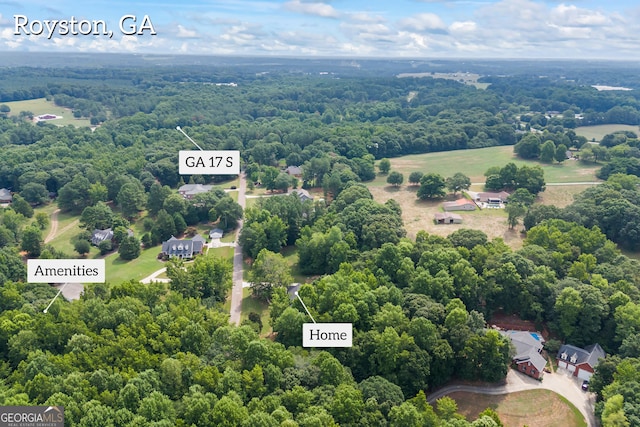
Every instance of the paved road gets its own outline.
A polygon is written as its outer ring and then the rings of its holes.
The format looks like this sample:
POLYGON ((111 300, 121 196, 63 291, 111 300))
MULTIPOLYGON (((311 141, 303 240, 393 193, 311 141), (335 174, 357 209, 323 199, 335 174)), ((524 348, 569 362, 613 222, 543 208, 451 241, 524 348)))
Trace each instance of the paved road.
POLYGON ((147 283, 156 282, 169 283, 171 279, 165 278, 158 278, 156 277, 160 275, 165 272, 166 272, 166 268, 161 268, 150 275, 140 280, 140 283, 149 284, 147 283))
POLYGON ((595 394, 582 391, 580 386, 582 381, 572 376, 565 370, 559 370, 553 374, 545 373, 542 382, 536 380, 514 370, 510 369, 507 376, 506 384, 494 386, 480 386, 454 385, 446 386, 429 395, 427 400, 431 403, 444 396, 458 391, 493 395, 506 394, 524 390, 543 389, 551 390, 564 397, 579 409, 587 421, 588 427, 596 427, 596 422, 594 412, 595 394))
MULTIPOLYGON (((235 239, 236 243, 234 251, 233 264, 233 285, 231 294, 230 323, 232 324, 239 325, 241 317, 241 308, 243 293, 243 262, 242 248, 239 243, 239 237, 243 224, 243 220, 239 220, 238 226, 235 239)), ((238 204, 240 204, 244 211, 246 204, 246 178, 244 174, 241 174, 239 178, 238 193, 238 204)))

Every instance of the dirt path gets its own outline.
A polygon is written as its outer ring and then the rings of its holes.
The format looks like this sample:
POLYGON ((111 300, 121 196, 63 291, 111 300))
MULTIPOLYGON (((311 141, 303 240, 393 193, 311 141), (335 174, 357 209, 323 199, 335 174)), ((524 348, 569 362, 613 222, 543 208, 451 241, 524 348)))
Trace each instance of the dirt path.
POLYGON ((79 219, 74 220, 74 221, 62 228, 62 229, 58 230, 58 214, 60 211, 60 209, 56 209, 52 214, 50 219, 51 223, 51 229, 44 241, 45 244, 50 242, 59 234, 61 234, 78 225, 79 223, 79 219))
POLYGON ((44 241, 45 244, 51 241, 55 236, 57 232, 58 224, 58 214, 60 211, 60 209, 56 209, 51 215, 50 219, 51 225, 51 229, 44 241))
MULTIPOLYGON (((235 241, 236 243, 234 251, 233 264, 233 285, 231 295, 230 317, 229 322, 232 324, 239 325, 241 317, 243 290, 243 261, 242 248, 239 243, 239 237, 243 224, 243 220, 239 220, 235 241)), ((238 202, 244 210, 246 205, 246 180, 244 174, 241 174, 239 178, 238 195, 238 202)))

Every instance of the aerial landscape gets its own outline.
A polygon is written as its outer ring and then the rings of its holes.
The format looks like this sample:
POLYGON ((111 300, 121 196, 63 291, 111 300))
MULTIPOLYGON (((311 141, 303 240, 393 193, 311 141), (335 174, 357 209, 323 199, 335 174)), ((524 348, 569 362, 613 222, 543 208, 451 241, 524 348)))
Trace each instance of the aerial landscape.
POLYGON ((585 0, 578 6, 539 1, 437 2, 401 1, 403 13, 373 2, 233 1, 152 6, 140 0, 127 7, 10 5, 0 19, 0 426, 158 427, 257 426, 433 426, 437 427, 640 426, 640 80, 637 47, 613 27, 629 21, 640 8, 585 0), (511 21, 516 14, 544 13, 546 31, 511 21))

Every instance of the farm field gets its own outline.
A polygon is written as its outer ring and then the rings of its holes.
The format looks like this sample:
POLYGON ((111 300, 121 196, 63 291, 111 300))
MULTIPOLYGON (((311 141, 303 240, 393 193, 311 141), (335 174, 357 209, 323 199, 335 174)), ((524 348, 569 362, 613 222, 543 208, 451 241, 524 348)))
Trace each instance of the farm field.
POLYGON ((549 390, 531 390, 501 395, 487 395, 464 392, 456 392, 449 395, 458 405, 458 411, 468 419, 476 419, 479 413, 488 408, 494 409, 498 414, 505 427, 520 427, 524 425, 540 427, 587 427, 586 422, 578 409, 561 396, 549 390))
MULTIPOLYGON (((451 195, 442 200, 428 201, 421 201, 416 196, 417 187, 402 186, 398 188, 388 185, 384 186, 370 186, 369 190, 376 201, 383 203, 390 199, 396 200, 401 206, 404 225, 409 238, 415 238, 418 231, 424 230, 431 234, 445 237, 461 228, 468 228, 481 230, 491 239, 499 237, 514 249, 518 249, 522 246, 523 236, 516 230, 508 230, 507 215, 502 209, 477 210, 470 212, 455 212, 462 216, 463 224, 446 224, 436 225, 433 220, 435 212, 443 212, 441 205, 443 201, 454 200, 451 195)), ((568 185, 548 186, 544 192, 540 193, 536 202, 541 204, 552 205, 562 208, 573 202, 574 196, 593 185, 585 184, 583 185, 568 185)), ((482 185, 475 185, 470 189, 477 192, 482 190, 482 185)))
MULTIPOLYGON (((491 166, 502 166, 511 161, 520 166, 527 164, 541 164, 537 162, 520 160, 513 156, 513 147, 492 147, 483 149, 446 152, 407 156, 390 159, 392 170, 403 171, 406 183, 399 187, 395 187, 386 183, 386 175, 378 175, 375 180, 366 184, 377 202, 383 203, 390 199, 396 200, 402 208, 403 221, 409 237, 414 238, 418 231, 424 230, 431 234, 445 237, 460 228, 469 228, 481 230, 491 239, 500 237, 515 250, 522 246, 523 238, 518 227, 514 230, 508 229, 507 216, 503 210, 496 209, 468 212, 456 212, 463 217, 463 224, 433 224, 434 213, 442 212, 441 201, 456 199, 450 195, 445 200, 421 201, 416 196, 418 186, 406 186, 409 173, 413 171, 435 172, 445 176, 450 176, 461 169, 475 184, 470 189, 474 191, 482 191, 483 185, 477 183, 485 181, 484 172, 491 166)), ((574 183, 570 185, 547 185, 546 190, 538 195, 537 203, 565 207, 573 202, 575 196, 594 184, 574 184, 582 182, 599 182, 594 173, 601 166, 568 161, 561 165, 541 165, 545 172, 545 180, 549 183, 574 183)))
POLYGON ((616 131, 631 131, 636 133, 636 134, 640 133, 640 127, 636 126, 620 124, 608 124, 604 125, 584 126, 575 128, 575 132, 577 135, 586 137, 588 141, 598 142, 606 135, 612 133, 616 131))
MULTIPOLYGON (((560 164, 544 164, 537 161, 520 159, 514 155, 512 146, 493 147, 422 154, 416 155, 409 155, 390 159, 392 171, 401 171, 405 176, 405 182, 407 182, 409 174, 414 171, 420 171, 424 173, 434 172, 446 177, 452 176, 457 172, 461 172, 470 177, 472 182, 485 182, 484 172, 492 166, 502 167, 511 161, 519 167, 526 165, 532 166, 539 165, 543 168, 546 182, 564 183, 569 182, 587 182, 598 181, 594 173, 603 165, 578 162, 574 160, 568 160, 560 164)), ((377 175, 376 179, 368 185, 386 185, 386 175, 377 175)))
POLYGON ((55 105, 52 101, 48 101, 44 98, 29 100, 7 102, 3 103, 11 108, 10 116, 18 116, 21 111, 30 111, 36 116, 46 114, 54 114, 64 118, 51 120, 46 122, 60 126, 71 125, 78 127, 89 127, 91 122, 87 119, 75 119, 71 110, 66 108, 55 105))
POLYGON ((425 201, 420 200, 416 196, 417 187, 411 188, 403 187, 399 189, 389 186, 385 187, 369 187, 370 191, 376 201, 383 203, 390 199, 396 200, 402 208, 402 217, 408 238, 414 239, 418 231, 424 230, 431 234, 445 237, 459 229, 468 228, 481 230, 491 239, 500 237, 515 250, 522 246, 522 237, 518 231, 508 229, 507 216, 503 210, 497 209, 478 210, 470 212, 458 212, 463 218, 463 224, 444 224, 438 225, 434 224, 434 214, 442 211, 441 204, 443 200, 425 201))

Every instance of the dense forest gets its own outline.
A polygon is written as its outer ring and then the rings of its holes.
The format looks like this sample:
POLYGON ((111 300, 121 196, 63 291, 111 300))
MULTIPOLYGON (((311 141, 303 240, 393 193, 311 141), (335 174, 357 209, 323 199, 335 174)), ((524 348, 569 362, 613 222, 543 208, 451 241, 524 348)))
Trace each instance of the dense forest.
MULTIPOLYGON (((549 72, 544 74, 514 64, 513 73, 504 73, 505 64, 474 64, 488 86, 485 90, 450 79, 395 77, 404 66, 386 64, 382 75, 328 62, 320 64, 281 64, 271 69, 263 64, 146 67, 54 68, 10 67, 1 69, 0 80, 0 187, 12 190, 13 204, 0 212, 0 375, 0 404, 63 404, 69 426, 330 426, 334 425, 447 426, 501 426, 492 409, 470 422, 458 415, 455 401, 444 397, 432 406, 425 400, 429 392, 453 379, 494 382, 504 379, 511 361, 509 341, 487 326, 494 313, 514 313, 552 331, 547 347, 553 355, 561 341, 583 346, 598 342, 610 355, 595 374, 592 389, 601 397, 596 410, 606 425, 622 418, 632 425, 640 422, 636 389, 640 334, 640 262, 621 254, 619 247, 637 251, 640 235, 639 153, 636 134, 615 133, 595 145, 573 132, 581 124, 640 124, 640 104, 636 92, 600 92, 590 86, 616 74, 610 71, 592 74, 581 71, 572 79, 549 72), (409 154, 510 145, 521 158, 563 162, 566 150, 580 151, 581 161, 601 163, 603 184, 590 188, 564 209, 526 203, 524 246, 517 251, 477 230, 460 229, 445 238, 422 232, 407 237, 398 202, 377 203, 364 183, 376 178, 376 160, 409 154), (102 254, 117 250, 124 261, 138 257, 141 246, 153 247, 173 235, 188 235, 197 224, 216 223, 231 231, 244 218, 240 239, 245 257, 254 263, 250 275, 256 297, 269 302, 269 319, 251 316, 240 327, 230 326, 223 305, 232 282, 228 260, 204 256, 187 265, 174 260, 166 263, 170 284, 111 283, 88 286, 80 301, 55 303, 46 315, 41 311, 56 293, 50 286, 25 283, 25 258, 67 258, 88 253, 86 241, 93 229, 114 228, 116 246, 99 247, 102 254), (303 201, 295 195, 265 198, 244 211, 221 187, 187 201, 175 191, 181 183, 221 183, 223 178, 178 175, 178 150, 193 148, 175 129, 178 125, 207 149, 239 149, 250 184, 259 183, 272 192, 300 186, 325 193, 324 201, 303 201), (301 348, 301 326, 309 319, 301 303, 287 295, 285 284, 292 281, 280 253, 285 246, 297 249, 301 273, 317 278, 298 292, 317 321, 353 323, 354 347, 321 351, 301 348), (92 122, 92 128, 30 122, 31 111, 11 111, 8 102, 42 97, 92 122), (51 203, 80 220, 74 255, 42 242, 49 217, 40 210, 51 203), (283 166, 303 166, 299 183, 281 171, 283 166), (129 238, 127 227, 143 221, 144 235, 129 238), (269 322, 274 334, 260 337, 263 322, 269 322)), ((488 189, 521 188, 533 196, 545 188, 538 167, 504 167, 487 174, 488 189)))

